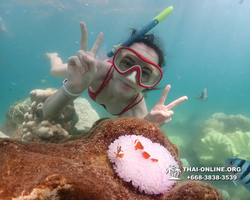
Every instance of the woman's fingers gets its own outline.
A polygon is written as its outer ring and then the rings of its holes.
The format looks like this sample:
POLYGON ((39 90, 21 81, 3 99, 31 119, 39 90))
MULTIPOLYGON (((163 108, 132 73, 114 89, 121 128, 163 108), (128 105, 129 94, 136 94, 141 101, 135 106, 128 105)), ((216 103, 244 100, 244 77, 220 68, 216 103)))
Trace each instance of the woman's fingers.
POLYGON ((157 123, 160 127, 161 126, 171 121, 172 120, 171 116, 173 115, 168 116, 170 117, 162 117, 164 116, 158 117, 157 121, 156 119, 156 125, 157 123))
POLYGON ((175 107, 179 104, 187 100, 189 98, 187 96, 183 96, 167 105, 166 108, 170 110, 171 109, 175 107))
POLYGON ((88 62, 87 64, 84 58, 86 57, 86 53, 82 50, 81 50, 77 52, 76 55, 79 59, 81 63, 82 67, 86 68, 87 70, 88 62))
POLYGON ((160 120, 165 119, 170 117, 175 113, 171 110, 168 110, 167 112, 163 110, 159 110, 161 111, 157 111, 156 120, 160 120))
POLYGON ((171 87, 170 85, 167 85, 164 90, 158 102, 158 104, 163 105, 164 105, 166 99, 168 94, 171 87))
POLYGON ((83 22, 80 23, 81 31, 81 50, 85 51, 86 52, 88 51, 87 36, 87 31, 86 24, 83 22))
POLYGON ((161 126, 173 120, 171 119, 173 118, 168 118, 164 120, 160 122, 159 121, 159 126, 161 126))
POLYGON ((93 46, 91 50, 92 54, 93 52, 94 57, 95 57, 98 51, 100 46, 103 39, 103 33, 101 32, 98 36, 98 37, 93 46))
MULTIPOLYGON (((87 36, 87 31, 86 24, 83 22, 80 23, 81 31, 81 50, 84 50, 82 51, 86 52, 88 51, 87 36)), ((94 58, 97 53, 101 44, 103 38, 103 34, 102 31, 99 35, 92 48, 91 51, 91 53, 92 51, 94 58)))
POLYGON ((68 58, 68 65, 72 66, 76 66, 75 59, 78 57, 76 56, 72 56, 68 58))
POLYGON ((74 70, 77 69, 81 71, 82 73, 86 70, 83 68, 83 66, 78 56, 72 56, 68 59, 68 63, 69 69, 73 67, 74 70))
POLYGON ((88 55, 90 54, 83 52, 85 51, 79 50, 81 51, 78 51, 76 55, 78 58, 80 62, 81 66, 80 70, 84 69, 84 71, 81 71, 82 73, 88 71, 92 71, 90 72, 94 74, 96 71, 94 64, 95 60, 95 59, 92 55, 88 55))

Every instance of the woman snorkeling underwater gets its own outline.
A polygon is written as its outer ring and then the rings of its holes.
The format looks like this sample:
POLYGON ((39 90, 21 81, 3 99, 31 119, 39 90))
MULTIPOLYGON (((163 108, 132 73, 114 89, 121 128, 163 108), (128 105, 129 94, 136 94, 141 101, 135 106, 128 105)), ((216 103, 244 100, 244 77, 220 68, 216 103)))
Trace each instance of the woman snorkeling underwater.
POLYGON ((87 31, 85 23, 81 22, 81 49, 76 55, 69 58, 67 64, 63 64, 61 60, 55 53, 51 54, 47 54, 51 62, 51 74, 58 77, 67 77, 61 88, 46 100, 43 107, 43 113, 45 117, 52 118, 60 114, 66 105, 78 97, 87 89, 90 96, 93 100, 104 107, 110 114, 122 117, 126 116, 145 119, 161 126, 170 121, 171 117, 174 113, 171 109, 187 99, 185 95, 167 105, 164 104, 171 86, 167 84, 158 102, 153 109, 148 112, 146 104, 142 94, 143 90, 153 88, 159 83, 163 75, 161 68, 165 65, 164 54, 157 41, 156 37, 152 34, 147 34, 135 40, 127 47, 119 47, 116 51, 112 61, 102 61, 95 59, 95 57, 103 39, 103 33, 100 33, 90 52, 88 51, 87 40, 87 31))

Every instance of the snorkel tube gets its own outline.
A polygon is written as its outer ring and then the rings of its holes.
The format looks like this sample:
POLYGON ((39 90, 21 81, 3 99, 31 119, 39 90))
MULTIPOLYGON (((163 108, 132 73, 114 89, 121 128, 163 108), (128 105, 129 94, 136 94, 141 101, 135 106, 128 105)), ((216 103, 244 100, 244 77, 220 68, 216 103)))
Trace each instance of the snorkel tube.
POLYGON ((123 46, 128 46, 135 40, 143 36, 144 35, 153 28, 165 18, 173 11, 173 6, 171 6, 167 8, 154 18, 146 25, 143 27, 133 35, 121 43, 113 46, 112 50, 110 50, 107 54, 107 55, 109 58, 113 56, 115 54, 116 50, 123 46))

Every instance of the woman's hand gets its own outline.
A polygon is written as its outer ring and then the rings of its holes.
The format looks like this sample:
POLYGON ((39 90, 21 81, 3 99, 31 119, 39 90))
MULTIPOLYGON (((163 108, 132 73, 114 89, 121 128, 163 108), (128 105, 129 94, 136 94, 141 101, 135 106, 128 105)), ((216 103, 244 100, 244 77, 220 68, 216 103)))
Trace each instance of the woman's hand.
POLYGON ((158 125, 159 126, 161 126, 172 120, 171 117, 174 113, 171 109, 173 108, 182 102, 187 100, 188 99, 187 96, 180 97, 180 98, 176 100, 165 106, 164 104, 167 97, 169 91, 171 87, 170 85, 167 85, 164 90, 158 102, 154 108, 148 113, 144 119, 145 119, 154 123, 158 125))
POLYGON ((68 74, 67 79, 68 79, 66 87, 67 87, 67 90, 74 94, 78 94, 83 92, 86 88, 88 88, 92 81, 97 71, 96 65, 96 61, 95 57, 101 44, 103 37, 103 33, 100 33, 98 37, 91 50, 92 51, 88 51, 87 38, 87 31, 85 23, 81 22, 80 24, 81 28, 81 50, 77 52, 76 56, 73 56, 68 59, 68 74))

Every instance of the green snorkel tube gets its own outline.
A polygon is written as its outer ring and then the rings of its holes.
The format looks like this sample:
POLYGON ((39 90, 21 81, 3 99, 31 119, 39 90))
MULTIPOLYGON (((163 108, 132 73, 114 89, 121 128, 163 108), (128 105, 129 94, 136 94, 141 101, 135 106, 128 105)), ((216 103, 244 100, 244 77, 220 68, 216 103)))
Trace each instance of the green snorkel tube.
POLYGON ((143 36, 144 35, 153 28, 165 18, 173 11, 173 6, 171 6, 167 8, 154 18, 146 25, 143 27, 132 36, 127 39, 121 43, 113 46, 112 50, 110 50, 107 54, 107 55, 109 58, 113 56, 115 54, 116 50, 123 46, 128 46, 135 40, 143 36))

